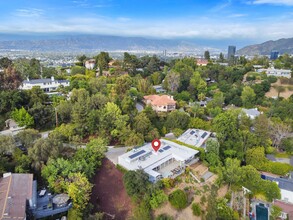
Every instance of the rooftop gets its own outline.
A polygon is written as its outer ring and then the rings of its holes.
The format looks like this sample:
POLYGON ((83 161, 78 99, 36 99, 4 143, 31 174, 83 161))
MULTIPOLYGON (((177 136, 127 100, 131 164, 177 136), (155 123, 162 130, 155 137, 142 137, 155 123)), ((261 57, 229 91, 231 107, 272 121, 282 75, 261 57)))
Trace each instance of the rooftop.
POLYGON ((121 165, 130 170, 144 169, 148 173, 153 176, 157 176, 156 172, 153 169, 163 163, 173 158, 178 161, 184 161, 188 159, 193 155, 196 155, 199 151, 183 146, 167 140, 161 139, 161 145, 160 149, 156 152, 152 149, 151 142, 143 146, 132 150, 118 157, 118 159, 121 165))
POLYGON ((197 129, 187 129, 182 135, 177 138, 177 140, 182 142, 186 144, 192 145, 198 147, 203 147, 204 144, 209 137, 210 137, 211 133, 211 132, 203 130, 197 129))
POLYGON ((244 112, 249 116, 257 117, 258 116, 261 114, 257 109, 258 108, 246 109, 243 108, 242 111, 243 109, 243 113, 244 112))
POLYGON ((163 105, 176 104, 176 102, 173 98, 172 96, 164 95, 158 96, 160 95, 147 95, 149 96, 144 96, 144 99, 147 100, 151 101, 151 104, 154 105, 163 105))
POLYGON ((56 82, 61 83, 70 82, 67 80, 55 80, 54 77, 50 77, 52 78, 40 79, 31 79, 25 80, 24 79, 23 84, 38 84, 45 83, 56 82))
POLYGON ((25 219, 26 215, 26 201, 32 198, 33 174, 16 174, 6 173, 0 180, 0 219, 25 219))

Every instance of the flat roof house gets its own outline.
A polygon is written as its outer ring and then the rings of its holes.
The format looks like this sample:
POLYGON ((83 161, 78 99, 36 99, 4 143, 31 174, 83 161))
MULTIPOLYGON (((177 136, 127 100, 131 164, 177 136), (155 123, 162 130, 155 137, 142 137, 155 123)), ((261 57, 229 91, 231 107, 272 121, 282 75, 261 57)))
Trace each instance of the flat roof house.
POLYGON ((200 147, 204 148, 206 147, 206 143, 207 139, 211 136, 211 132, 199 129, 187 129, 182 135, 177 138, 177 140, 186 144, 192 145, 196 147, 200 147))
POLYGON ((180 145, 170 141, 161 139, 161 145, 160 149, 156 153, 153 149, 150 143, 138 148, 136 148, 118 157, 118 164, 129 170, 137 170, 142 169, 149 175, 149 179, 151 182, 155 182, 163 178, 174 178, 184 172, 186 166, 197 162, 199 160, 196 156, 199 152, 199 151, 180 145))
POLYGON ((157 112, 167 112, 172 111, 176 109, 176 102, 173 97, 174 96, 164 95, 147 95, 149 96, 144 96, 144 103, 148 105, 148 104, 152 106, 153 110, 157 112))
POLYGON ((282 77, 291 78, 291 70, 279 69, 271 68, 267 68, 269 69, 258 69, 255 71, 260 72, 265 72, 267 75, 268 76, 282 77))
POLYGON ((55 215, 64 212, 68 211, 72 206, 72 205, 67 194, 52 195, 48 192, 46 190, 42 190, 38 195, 37 190, 37 182, 33 178, 33 174, 19 174, 5 173, 1 179, 0 177, 0 219, 7 220, 13 220, 17 219, 21 220, 30 219, 37 219, 55 215))
POLYGON ((55 91, 58 87, 62 86, 66 87, 71 85, 70 84, 68 80, 55 80, 54 77, 52 77, 48 79, 31 79, 33 80, 28 79, 23 81, 21 87, 20 85, 19 89, 24 90, 29 90, 37 86, 39 87, 46 92, 48 92, 55 91))

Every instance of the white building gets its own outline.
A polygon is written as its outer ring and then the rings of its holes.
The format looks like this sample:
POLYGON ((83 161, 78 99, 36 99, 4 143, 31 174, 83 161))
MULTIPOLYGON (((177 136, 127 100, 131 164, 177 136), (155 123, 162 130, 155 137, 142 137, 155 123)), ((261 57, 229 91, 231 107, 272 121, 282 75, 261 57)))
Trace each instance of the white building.
POLYGON ((257 108, 248 109, 244 109, 244 107, 242 110, 249 118, 253 120, 261 114, 261 112, 259 112, 257 108))
POLYGON ((177 138, 177 140, 186 144, 195 146, 196 147, 200 147, 205 148, 206 146, 206 142, 211 135, 211 132, 203 130, 197 129, 187 129, 182 135, 177 138))
POLYGON ((19 89, 24 90, 29 90, 37 86, 44 90, 45 92, 49 92, 54 91, 59 87, 62 86, 66 87, 70 85, 69 81, 67 80, 55 80, 53 76, 51 78, 47 79, 35 79, 29 80, 31 79, 25 80, 23 81, 21 87, 20 85, 19 89))
POLYGON ((267 68, 269 69, 257 69, 256 71, 260 73, 263 72, 265 72, 267 75, 268 76, 282 77, 291 78, 291 70, 279 69, 271 68, 267 68))
POLYGON ((95 59, 92 59, 85 61, 85 66, 86 68, 91 70, 94 69, 94 68, 96 64, 96 63, 95 59))
POLYGON ((155 182, 163 178, 174 178, 184 172, 186 166, 197 162, 198 160, 195 155, 199 153, 199 151, 177 144, 173 142, 161 139, 161 145, 160 149, 156 152, 152 149, 151 142, 139 148, 134 149, 118 157, 118 164, 129 170, 137 170, 142 169, 149 175, 149 179, 151 182, 155 182))

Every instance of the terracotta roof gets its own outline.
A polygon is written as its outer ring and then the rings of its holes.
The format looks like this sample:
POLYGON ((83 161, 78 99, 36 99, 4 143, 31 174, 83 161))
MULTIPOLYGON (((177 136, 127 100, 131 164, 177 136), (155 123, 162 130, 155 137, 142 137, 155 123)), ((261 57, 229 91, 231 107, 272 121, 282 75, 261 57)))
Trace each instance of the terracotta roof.
POLYGON ((288 214, 289 215, 289 219, 293 219, 293 204, 284 202, 282 201, 276 200, 275 202, 274 200, 274 205, 276 205, 280 207, 281 209, 282 207, 282 212, 284 212, 288 214))
POLYGON ((196 62, 197 60, 197 64, 202 65, 207 65, 208 64, 208 60, 204 59, 197 59, 196 62))
POLYGON ((26 201, 32 198, 33 174, 11 174, 7 176, 0 179, 0 219, 6 220, 13 219, 25 219, 26 215, 26 201))
POLYGON ((160 96, 158 95, 150 95, 148 96, 144 96, 144 99, 149 100, 150 100, 152 105, 156 105, 158 106, 172 104, 176 104, 176 101, 171 98, 169 97, 171 96, 165 95, 160 96))

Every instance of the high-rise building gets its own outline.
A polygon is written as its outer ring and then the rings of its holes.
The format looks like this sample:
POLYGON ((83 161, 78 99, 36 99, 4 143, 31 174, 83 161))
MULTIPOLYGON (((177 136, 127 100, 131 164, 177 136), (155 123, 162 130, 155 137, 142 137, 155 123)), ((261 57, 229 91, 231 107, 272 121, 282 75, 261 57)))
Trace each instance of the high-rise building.
POLYGON ((272 60, 276 60, 278 58, 279 52, 275 50, 272 50, 270 56, 271 61, 272 60))
POLYGON ((228 61, 230 58, 235 56, 236 50, 236 46, 228 46, 228 53, 227 57, 228 61))

